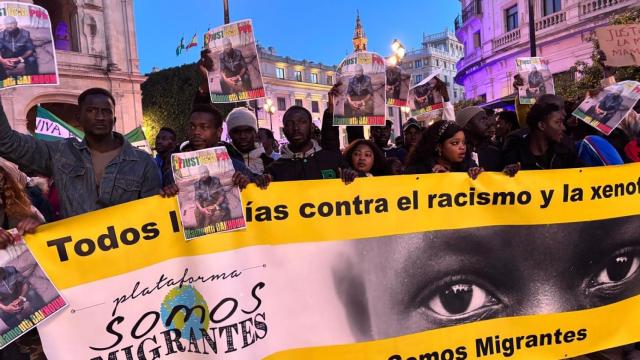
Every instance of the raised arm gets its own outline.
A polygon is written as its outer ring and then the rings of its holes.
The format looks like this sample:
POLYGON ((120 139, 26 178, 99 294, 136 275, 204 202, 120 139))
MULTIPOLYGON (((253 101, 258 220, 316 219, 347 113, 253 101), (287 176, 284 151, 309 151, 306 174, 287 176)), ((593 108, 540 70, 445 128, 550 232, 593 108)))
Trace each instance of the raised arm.
POLYGON ((52 176, 52 154, 56 145, 56 142, 48 142, 36 139, 32 136, 20 133, 11 129, 8 120, 1 103, 0 104, 0 156, 20 166, 22 169, 40 174, 48 177, 52 176))

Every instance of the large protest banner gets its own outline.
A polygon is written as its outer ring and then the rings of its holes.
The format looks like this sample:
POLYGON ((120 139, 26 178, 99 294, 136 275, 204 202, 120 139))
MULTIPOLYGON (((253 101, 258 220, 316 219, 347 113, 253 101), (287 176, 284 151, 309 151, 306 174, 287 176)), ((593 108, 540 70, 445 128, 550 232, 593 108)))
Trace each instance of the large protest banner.
POLYGON ((48 12, 42 7, 30 4, 14 2, 0 2, 0 58, 0 89, 17 86, 40 85, 57 85, 59 81, 57 68, 56 57, 50 20, 48 12))
POLYGON ((640 24, 626 24, 624 25, 615 25, 597 28, 595 30, 599 46, 604 52, 606 56, 605 64, 609 66, 619 67, 624 66, 640 65, 640 24))
POLYGON ((334 109, 333 125, 370 125, 379 126, 385 124, 386 94, 386 69, 384 57, 372 52, 356 52, 343 59, 337 70, 337 83, 341 84, 337 89, 337 94, 333 97, 334 109))
POLYGON ((208 74, 210 96, 213 103, 223 103, 247 101, 265 96, 264 88, 255 39, 253 25, 251 20, 243 20, 223 25, 208 31, 205 35, 204 42, 210 64, 208 74))
POLYGON ((512 180, 499 173, 483 173, 476 181, 461 173, 366 178, 345 187, 339 180, 273 183, 266 192, 251 186, 243 193, 248 230, 214 235, 186 242, 179 225, 177 200, 156 197, 118 206, 45 226, 27 240, 31 250, 71 306, 39 329, 49 359, 78 359, 263 359, 465 359, 470 358, 557 359, 640 341, 637 320, 640 313, 640 164, 614 167, 529 172, 523 171, 512 180))

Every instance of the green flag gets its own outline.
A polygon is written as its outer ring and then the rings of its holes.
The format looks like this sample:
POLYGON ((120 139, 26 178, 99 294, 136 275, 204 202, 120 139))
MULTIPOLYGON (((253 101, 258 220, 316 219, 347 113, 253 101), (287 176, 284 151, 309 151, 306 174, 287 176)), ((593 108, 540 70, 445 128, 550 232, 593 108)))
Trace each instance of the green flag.
POLYGON ((84 136, 84 133, 59 118, 47 110, 39 106, 37 106, 36 117, 35 138, 50 141, 54 141, 74 137, 81 141, 84 136))
POLYGON ((179 44, 176 49, 176 56, 179 56, 184 49, 185 49, 184 38, 185 37, 182 37, 179 44))
POLYGON ((151 149, 146 139, 143 131, 141 127, 137 127, 125 135, 125 139, 132 145, 137 148, 147 152, 147 153, 152 154, 151 149))

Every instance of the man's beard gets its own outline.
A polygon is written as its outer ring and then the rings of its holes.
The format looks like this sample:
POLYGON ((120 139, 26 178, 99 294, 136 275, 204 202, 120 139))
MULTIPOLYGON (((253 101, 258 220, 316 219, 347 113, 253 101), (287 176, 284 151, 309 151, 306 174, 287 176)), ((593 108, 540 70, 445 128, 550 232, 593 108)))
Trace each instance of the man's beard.
POLYGON ((9 31, 9 33, 10 35, 15 37, 16 36, 19 34, 20 30, 19 28, 15 28, 15 29, 9 31))

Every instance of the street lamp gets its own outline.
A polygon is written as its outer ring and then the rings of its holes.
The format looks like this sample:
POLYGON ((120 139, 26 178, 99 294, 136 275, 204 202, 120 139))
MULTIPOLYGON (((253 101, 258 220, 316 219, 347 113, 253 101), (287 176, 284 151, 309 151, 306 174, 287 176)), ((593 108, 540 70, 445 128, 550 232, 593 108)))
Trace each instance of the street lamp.
POLYGON ((267 98, 263 106, 264 110, 269 114, 270 122, 270 130, 273 131, 272 124, 272 116, 274 112, 275 114, 276 109, 272 102, 273 101, 269 98, 267 98))

